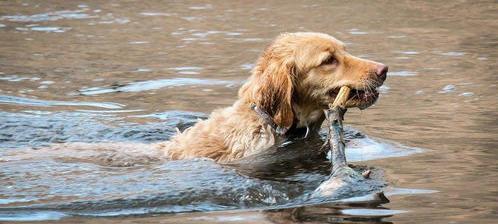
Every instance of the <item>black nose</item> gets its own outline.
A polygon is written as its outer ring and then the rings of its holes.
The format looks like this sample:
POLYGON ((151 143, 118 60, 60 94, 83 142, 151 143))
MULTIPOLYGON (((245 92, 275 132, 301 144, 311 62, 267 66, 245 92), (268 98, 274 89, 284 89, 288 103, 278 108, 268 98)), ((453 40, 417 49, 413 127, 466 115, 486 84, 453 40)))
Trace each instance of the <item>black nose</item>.
POLYGON ((376 68, 376 75, 380 77, 383 81, 386 79, 388 70, 388 66, 387 66, 383 64, 378 64, 376 68))

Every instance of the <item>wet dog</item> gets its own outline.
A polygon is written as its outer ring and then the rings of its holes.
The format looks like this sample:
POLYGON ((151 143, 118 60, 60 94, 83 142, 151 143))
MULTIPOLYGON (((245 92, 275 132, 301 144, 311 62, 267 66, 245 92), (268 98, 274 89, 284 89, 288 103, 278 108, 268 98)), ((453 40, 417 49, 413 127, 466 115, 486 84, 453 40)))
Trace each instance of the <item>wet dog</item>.
POLYGON ((200 157, 208 157, 222 164, 262 152, 296 135, 306 138, 317 133, 324 119, 323 109, 333 102, 341 86, 349 86, 353 90, 347 103, 348 107, 366 108, 375 103, 378 97, 377 87, 381 86, 386 78, 388 67, 380 63, 355 57, 348 53, 344 44, 340 41, 329 35, 321 33, 304 32, 281 34, 267 47, 258 60, 248 80, 239 91, 239 98, 232 106, 213 111, 207 120, 200 121, 183 132, 179 132, 168 141, 153 144, 149 146, 157 149, 162 150, 169 159, 186 159, 200 157))
MULTIPOLYGON (((323 110, 329 107, 336 97, 341 86, 348 86, 353 89, 347 102, 347 107, 366 108, 374 104, 378 97, 377 87, 381 86, 386 78, 388 67, 380 63, 355 57, 348 53, 344 44, 330 35, 320 33, 303 32, 281 34, 268 46, 259 58, 248 80, 239 90, 239 99, 231 106, 213 111, 208 119, 197 122, 194 126, 176 134, 169 141, 150 144, 136 143, 76 143, 56 144, 46 149, 72 149, 76 152, 94 151, 113 152, 125 151, 131 154, 136 149, 148 152, 147 157, 161 158, 163 154, 168 159, 175 160, 205 157, 220 163, 231 163, 241 159, 249 159, 253 167, 259 158, 266 158, 262 153, 274 159, 276 154, 279 159, 310 158, 309 154, 303 155, 303 150, 288 150, 284 152, 272 150, 283 144, 287 144, 289 139, 301 138, 310 138, 308 142, 315 141, 310 137, 316 136, 325 117, 323 110)), ((37 150, 41 153, 46 153, 46 150, 37 150)))

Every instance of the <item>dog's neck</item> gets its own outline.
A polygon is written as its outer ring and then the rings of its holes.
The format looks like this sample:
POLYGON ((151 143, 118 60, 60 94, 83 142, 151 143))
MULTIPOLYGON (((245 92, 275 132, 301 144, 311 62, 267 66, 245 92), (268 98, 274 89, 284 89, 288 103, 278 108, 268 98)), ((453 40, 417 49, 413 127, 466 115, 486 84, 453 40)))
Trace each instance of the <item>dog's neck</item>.
POLYGON ((293 127, 294 130, 289 130, 298 134, 296 135, 301 135, 302 129, 306 130, 305 136, 308 137, 308 136, 318 134, 322 123, 324 121, 325 117, 323 110, 320 108, 309 108, 301 107, 296 103, 293 108, 295 119, 293 127))
POLYGON ((300 107, 297 105, 293 107, 293 108, 296 120, 296 126, 297 128, 313 126, 317 123, 321 124, 323 120, 324 116, 323 110, 319 108, 308 108, 300 107))
POLYGON ((266 125, 269 125, 276 134, 282 136, 288 131, 287 128, 277 125, 267 111, 263 110, 263 109, 258 107, 257 105, 253 103, 250 107, 263 121, 266 125))
POLYGON ((265 111, 261 108, 259 108, 256 104, 252 103, 250 107, 254 112, 256 114, 263 120, 264 124, 269 125, 276 134, 283 137, 288 137, 292 138, 298 136, 308 137, 309 135, 318 131, 324 118, 323 110, 316 108, 317 109, 309 108, 303 108, 296 105, 293 107, 294 113, 294 121, 293 125, 289 128, 281 127, 277 125, 267 111, 265 111))

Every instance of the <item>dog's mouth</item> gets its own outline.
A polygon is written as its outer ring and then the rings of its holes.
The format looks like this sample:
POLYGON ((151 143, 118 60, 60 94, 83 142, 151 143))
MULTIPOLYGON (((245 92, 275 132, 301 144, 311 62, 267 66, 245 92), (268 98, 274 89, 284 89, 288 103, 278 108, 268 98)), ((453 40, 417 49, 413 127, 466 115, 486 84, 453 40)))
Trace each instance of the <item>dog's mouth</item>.
MULTIPOLYGON (((354 87, 350 93, 348 100, 345 106, 349 108, 353 107, 357 107, 362 110, 367 108, 374 104, 378 98, 379 97, 379 93, 377 89, 378 88, 366 90, 364 89, 354 89, 354 87)), ((338 93, 340 89, 341 88, 335 88, 329 91, 329 95, 334 99, 331 100, 334 100, 338 93)))

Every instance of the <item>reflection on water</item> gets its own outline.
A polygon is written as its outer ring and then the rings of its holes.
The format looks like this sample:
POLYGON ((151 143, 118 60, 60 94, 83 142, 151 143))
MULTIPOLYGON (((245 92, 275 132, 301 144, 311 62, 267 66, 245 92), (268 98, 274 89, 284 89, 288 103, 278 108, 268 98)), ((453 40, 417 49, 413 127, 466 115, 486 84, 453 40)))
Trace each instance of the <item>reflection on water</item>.
MULTIPOLYGON (((62 222, 153 222, 176 223, 223 222, 285 223, 298 222, 431 222, 478 223, 493 222, 498 208, 496 203, 498 108, 496 68, 497 14, 498 5, 493 1, 468 2, 464 1, 413 2, 395 1, 372 2, 304 1, 204 2, 120 1, 46 2, 26 1, 0 1, 0 182, 10 184, 0 189, 0 220, 42 220, 63 218, 62 222), (248 172, 252 167, 226 167, 204 160, 166 162, 157 152, 146 150, 146 143, 166 140, 178 129, 183 130, 214 109, 229 105, 235 100, 238 88, 246 78, 258 55, 279 32, 318 31, 331 34, 344 41, 353 54, 388 64, 391 70, 377 105, 361 112, 350 110, 345 121, 352 126, 348 154, 351 163, 371 166, 389 186, 385 191, 391 202, 384 205, 351 207, 338 202, 309 204, 301 197, 315 189, 328 175, 326 164, 308 164, 289 162, 280 167, 260 169, 254 177, 248 172), (62 149, 51 152, 28 149, 64 142, 123 142, 123 151, 62 149), (152 216, 93 219, 89 217, 68 215, 115 215, 212 210, 219 212, 152 216), (140 148, 126 148, 132 144, 145 144, 140 148), (365 135, 355 135, 357 128, 365 135)), ((313 148, 309 143, 297 143, 286 150, 313 148)))

